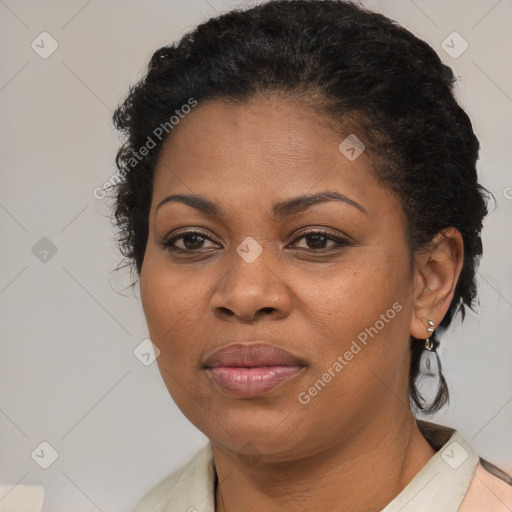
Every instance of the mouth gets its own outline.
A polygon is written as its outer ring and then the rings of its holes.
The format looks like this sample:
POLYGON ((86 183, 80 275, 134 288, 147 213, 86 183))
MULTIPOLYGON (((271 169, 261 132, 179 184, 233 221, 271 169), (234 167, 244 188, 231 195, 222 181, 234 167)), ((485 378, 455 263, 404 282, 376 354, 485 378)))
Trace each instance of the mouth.
POLYGON ((266 395, 297 375, 306 367, 305 361, 289 352, 272 345, 261 343, 250 344, 234 343, 217 350, 206 359, 204 366, 207 375, 217 386, 222 392, 230 396, 242 398, 253 398, 266 395))

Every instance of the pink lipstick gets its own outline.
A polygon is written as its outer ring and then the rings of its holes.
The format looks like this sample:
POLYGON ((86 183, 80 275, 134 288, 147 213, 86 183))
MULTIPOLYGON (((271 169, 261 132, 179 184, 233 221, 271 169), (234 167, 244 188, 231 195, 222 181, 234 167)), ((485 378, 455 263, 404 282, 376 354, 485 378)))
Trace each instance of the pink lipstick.
POLYGON ((204 366, 208 375, 223 392, 236 397, 245 398, 252 398, 264 395, 296 376, 305 366, 305 362, 300 358, 278 347, 264 343, 245 344, 241 343, 234 343, 216 350, 206 360, 204 366))

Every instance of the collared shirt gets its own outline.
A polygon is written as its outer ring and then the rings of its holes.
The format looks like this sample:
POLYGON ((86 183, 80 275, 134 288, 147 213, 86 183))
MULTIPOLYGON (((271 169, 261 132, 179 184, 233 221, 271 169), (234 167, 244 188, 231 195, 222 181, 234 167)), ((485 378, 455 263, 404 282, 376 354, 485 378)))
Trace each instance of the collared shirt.
MULTIPOLYGON (((480 458, 474 450, 456 430, 417 419, 418 427, 436 453, 409 483, 381 512, 512 512, 512 479, 495 466, 480 458)), ((154 486, 138 502, 131 512, 215 512, 215 495, 216 475, 211 442, 207 443, 185 466, 169 475, 154 486)))

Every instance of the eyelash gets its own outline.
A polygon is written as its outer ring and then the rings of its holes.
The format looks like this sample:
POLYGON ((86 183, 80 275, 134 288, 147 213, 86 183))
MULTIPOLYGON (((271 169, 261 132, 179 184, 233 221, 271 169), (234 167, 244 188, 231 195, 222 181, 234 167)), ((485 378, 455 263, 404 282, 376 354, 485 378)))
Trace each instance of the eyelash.
MULTIPOLYGON (((190 235, 199 235, 200 237, 213 242, 206 234, 200 231, 192 230, 179 233, 171 238, 159 243, 163 248, 171 252, 189 254, 199 253, 202 249, 194 250, 185 250, 180 248, 176 248, 174 245, 176 241, 190 235)), ((294 241, 295 242, 310 235, 320 235, 336 243, 339 249, 340 248, 351 244, 346 238, 344 238, 334 235, 327 231, 319 230, 311 230, 300 234, 294 241)), ((316 253, 326 252, 333 249, 325 248, 323 249, 302 249, 316 253)))

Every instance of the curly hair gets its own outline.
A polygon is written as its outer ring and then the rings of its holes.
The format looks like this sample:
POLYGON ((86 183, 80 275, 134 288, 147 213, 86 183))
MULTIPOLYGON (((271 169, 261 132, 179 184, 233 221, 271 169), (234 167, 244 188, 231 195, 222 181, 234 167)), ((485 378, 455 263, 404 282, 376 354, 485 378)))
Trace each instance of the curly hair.
MULTIPOLYGON (((113 115, 114 126, 126 136, 115 158, 120 177, 115 187, 115 219, 118 244, 127 264, 140 275, 146 247, 154 172, 163 142, 163 126, 170 134, 168 119, 193 99, 198 102, 218 98, 244 102, 257 94, 280 93, 292 96, 339 122, 348 133, 355 132, 365 145, 375 176, 398 197, 406 220, 407 241, 411 254, 428 247, 434 236, 451 226, 462 234, 464 250, 463 267, 449 308, 439 327, 444 332, 458 311, 464 320, 466 306, 474 310, 477 302, 476 271, 482 252, 481 232, 483 219, 487 213, 488 191, 478 183, 476 165, 480 146, 468 116, 456 101, 453 90, 456 79, 452 71, 429 45, 389 18, 349 2, 334 0, 272 0, 252 8, 236 9, 202 23, 173 44, 162 47, 153 54, 144 78, 130 88, 129 94, 113 115), (151 151, 142 151, 151 139, 151 151)), ((411 336, 411 360, 409 378, 411 405, 425 413, 431 413, 444 406, 449 396, 447 384, 440 369, 440 384, 436 398, 428 404, 417 388, 423 343, 411 336)), ((431 338, 436 349, 439 343, 437 330, 431 338)))

